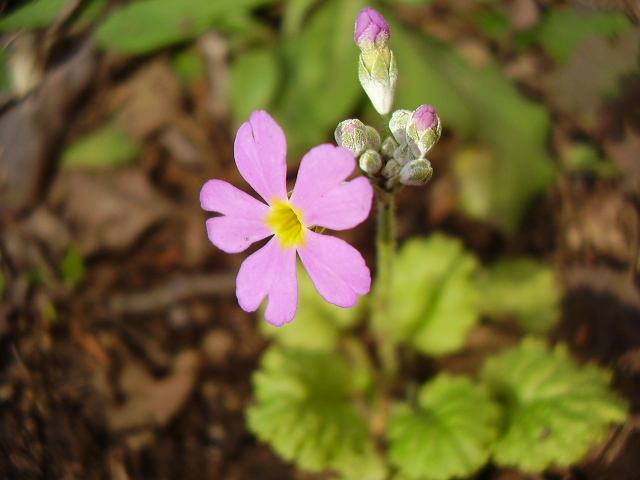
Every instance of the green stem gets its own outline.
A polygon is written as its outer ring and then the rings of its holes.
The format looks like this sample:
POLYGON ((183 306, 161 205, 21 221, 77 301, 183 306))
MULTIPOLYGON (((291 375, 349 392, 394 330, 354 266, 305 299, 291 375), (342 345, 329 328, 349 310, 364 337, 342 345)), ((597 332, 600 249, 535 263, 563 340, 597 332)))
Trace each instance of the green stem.
POLYGON ((378 334, 378 353, 385 376, 389 379, 395 377, 398 367, 394 341, 391 336, 391 320, 389 316, 390 296, 392 284, 392 277, 395 252, 394 203, 394 195, 376 188, 377 230, 376 238, 377 256, 377 268, 372 316, 373 324, 378 334))

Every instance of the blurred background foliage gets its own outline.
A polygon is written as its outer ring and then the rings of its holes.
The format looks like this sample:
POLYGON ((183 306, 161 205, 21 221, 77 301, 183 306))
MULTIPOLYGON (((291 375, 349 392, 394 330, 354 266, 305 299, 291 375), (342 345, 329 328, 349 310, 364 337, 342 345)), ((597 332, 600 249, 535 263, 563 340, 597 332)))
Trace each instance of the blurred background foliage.
MULTIPOLYGON (((289 161, 294 165, 311 146, 332 140, 331 133, 339 121, 356 115, 375 126, 380 127, 356 79, 358 50, 353 41, 353 26, 358 10, 368 6, 380 9, 392 28, 391 46, 397 57, 400 74, 395 107, 414 109, 427 102, 439 110, 447 137, 454 142, 445 159, 435 150, 434 166, 450 169, 455 186, 456 205, 472 218, 492 223, 508 234, 515 232, 532 201, 554 181, 558 168, 549 154, 552 119, 573 114, 579 135, 597 136, 601 105, 620 96, 622 79, 638 74, 639 35, 628 14, 593 9, 582 11, 550 5, 539 9, 533 2, 481 1, 457 1, 273 0, 140 0, 122 3, 103 0, 70 3, 64 0, 33 0, 7 13, 0 21, 1 32, 36 31, 64 19, 78 32, 92 32, 99 48, 110 55, 142 58, 165 50, 172 56, 174 73, 187 86, 191 79, 208 74, 204 59, 195 41, 206 32, 214 30, 223 38, 227 66, 216 71, 234 127, 245 121, 252 110, 267 109, 285 129, 289 144, 289 161)), ((136 158, 137 147, 116 125, 101 126, 91 139, 80 139, 64 157, 72 164, 79 164, 78 151, 92 164, 119 165, 136 158), (92 149, 113 154, 83 155, 92 149)), ((4 89, 28 90, 28 82, 21 77, 16 55, 4 50, 1 57, 0 81, 4 89)))

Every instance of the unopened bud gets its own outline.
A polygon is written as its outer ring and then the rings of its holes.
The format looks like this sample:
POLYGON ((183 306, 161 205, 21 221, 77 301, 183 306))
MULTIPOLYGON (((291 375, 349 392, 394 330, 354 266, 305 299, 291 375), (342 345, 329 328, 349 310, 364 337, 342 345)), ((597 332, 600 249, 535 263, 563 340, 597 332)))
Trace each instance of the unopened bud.
POLYGON ((400 176, 400 183, 412 186, 420 186, 426 184, 431 179, 433 172, 430 162, 424 158, 419 158, 407 163, 401 170, 399 174, 400 176))
POLYGON ((389 122, 389 128, 396 140, 399 144, 403 144, 407 143, 406 129, 413 112, 405 109, 403 109, 394 111, 389 122))
POLYGON ((388 24, 380 13, 371 8, 366 8, 361 10, 357 18, 355 26, 354 39, 361 50, 368 50, 372 48, 382 48, 387 46, 390 35, 390 29, 388 24))
POLYGON ((424 157, 440 138, 442 128, 440 120, 437 114, 437 110, 432 105, 422 105, 413 112, 406 126, 407 138, 413 152, 416 157, 424 157))
POLYGON ((408 144, 403 144, 398 147, 393 153, 393 158, 402 166, 406 165, 409 162, 415 159, 416 157, 408 144))
POLYGON ((357 158, 367 147, 369 143, 369 135, 366 127, 359 119, 348 119, 339 123, 334 133, 337 144, 346 148, 352 152, 357 158))
POLYGON ((368 148, 378 151, 381 145, 381 139, 380 135, 377 130, 370 126, 366 126, 366 129, 368 141, 368 148))
POLYGON ((398 162, 392 159, 385 164, 381 172, 382 176, 389 179, 399 174, 402 168, 402 167, 398 162))
POLYGON ((387 157, 393 157, 393 153, 398 146, 399 146, 392 136, 388 136, 381 144, 380 150, 383 155, 387 157))
POLYGON ((370 149, 364 152, 359 158, 359 165, 360 169, 368 175, 372 176, 378 173, 382 167, 382 163, 383 163, 381 155, 376 150, 370 149))
POLYGON ((393 52, 388 47, 388 41, 390 37, 390 30, 387 23, 379 12, 370 8, 365 8, 360 12, 356 21, 354 37, 357 44, 361 50, 359 61, 358 74, 360 82, 376 110, 381 114, 385 115, 389 113, 393 102, 397 77, 397 66, 393 52))

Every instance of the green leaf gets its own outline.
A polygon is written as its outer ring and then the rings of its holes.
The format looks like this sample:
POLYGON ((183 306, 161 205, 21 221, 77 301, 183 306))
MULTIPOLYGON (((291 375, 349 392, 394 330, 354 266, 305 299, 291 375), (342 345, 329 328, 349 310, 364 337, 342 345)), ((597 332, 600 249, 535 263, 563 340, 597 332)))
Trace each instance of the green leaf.
POLYGON ((480 310, 490 316, 495 317, 515 315, 523 327, 532 333, 545 333, 558 322, 560 314, 560 288, 556 280, 554 271, 551 267, 530 259, 500 260, 482 273, 478 279, 478 288, 480 292, 480 310))
POLYGON ((10 13, 0 21, 0 30, 1 32, 23 29, 32 30, 45 27, 51 23, 62 9, 68 0, 32 0, 23 6, 15 10, 10 13))
POLYGON ((213 26, 223 25, 227 19, 232 19, 241 11, 272 3, 276 0, 236 0, 232 2, 209 0, 140 0, 122 7, 108 18, 98 29, 96 36, 99 46, 125 54, 140 54, 147 53, 166 46, 193 39, 213 26))
POLYGON ((93 132, 79 139, 67 148, 62 157, 62 165, 68 167, 89 167, 106 168, 115 167, 127 164, 136 158, 140 147, 114 122, 110 122, 93 132))
POLYGON ((10 50, 7 48, 3 48, 5 49, 0 50, 0 91, 9 91, 13 90, 13 80, 10 66, 9 65, 11 54, 10 50))
POLYGON ((399 405, 392 414, 387 433, 390 442, 389 459, 398 468, 401 478, 415 480, 445 480, 455 477, 467 477, 486 463, 490 455, 490 446, 497 436, 500 419, 500 410, 497 404, 492 401, 486 388, 462 376, 453 376, 442 373, 420 389, 417 408, 413 408, 405 404, 399 405))
POLYGON ((504 430, 494 445, 494 460, 499 465, 519 468, 527 472, 539 472, 553 465, 567 466, 581 459, 591 445, 602 440, 611 422, 623 422, 627 415, 627 404, 608 389, 610 373, 594 365, 578 366, 569 355, 566 347, 560 344, 550 351, 542 341, 528 337, 517 347, 488 360, 482 371, 482 376, 496 397, 505 403, 506 411, 504 430))
MULTIPOLYGON (((31 0, 23 6, 13 11, 0 21, 0 32, 13 31, 21 29, 34 30, 49 26, 57 17, 67 3, 67 0, 31 0)), ((77 24, 85 25, 94 20, 100 15, 106 4, 106 0, 89 0, 78 15, 76 19, 77 24)))
POLYGON ((200 53, 193 48, 189 48, 181 52, 173 58, 171 63, 173 71, 182 84, 191 88, 191 84, 194 80, 206 78, 206 70, 203 59, 200 53))
POLYGON ((230 100, 234 114, 237 119, 247 119, 254 110, 268 109, 274 98, 281 80, 282 72, 275 50, 263 49, 248 52, 238 57, 231 65, 230 100))
POLYGON ((562 168, 569 172, 591 172, 603 178, 613 178, 620 175, 614 164, 606 161, 602 158, 595 147, 585 142, 575 142, 568 147, 562 154, 562 168))
POLYGON ((2 296, 4 292, 5 286, 6 281, 4 275, 1 270, 0 272, 0 297, 2 296))
POLYGON ((365 302, 361 299, 354 308, 341 308, 326 302, 317 292, 310 278, 303 268, 298 268, 299 290, 299 297, 298 310, 294 321, 282 327, 276 327, 261 319, 259 325, 261 332, 267 336, 275 339, 283 346, 308 350, 331 351, 336 345, 344 331, 354 325, 361 317, 365 302))
POLYGON ((72 286, 76 286, 80 282, 84 275, 85 271, 85 265, 83 256, 78 246, 73 244, 67 250, 63 258, 61 267, 62 277, 65 283, 72 286))
MULTIPOLYGON (((478 319, 477 296, 477 288, 473 278, 479 264, 473 254, 465 251, 460 241, 440 234, 435 234, 426 239, 418 238, 407 241, 398 254, 393 273, 393 280, 389 318, 384 320, 394 323, 393 333, 396 341, 408 343, 423 353, 438 356, 454 352, 463 346, 468 332, 478 319)), ((385 327, 376 325, 377 330, 385 327)))
POLYGON ((504 12, 480 11, 473 16, 473 19, 476 24, 488 38, 498 41, 504 38, 509 31, 509 18, 504 12))
POLYGON ((623 14, 619 12, 600 12, 585 14, 572 9, 560 9, 556 8, 550 10, 545 17, 538 33, 539 43, 557 62, 564 62, 571 57, 575 49, 588 35, 600 35, 608 37, 612 37, 620 34, 632 27, 631 21, 623 14))
POLYGON ((380 466, 367 478, 374 480, 384 477, 384 467, 374 452, 367 423, 350 398, 353 392, 352 376, 348 365, 342 358, 334 354, 277 348, 272 347, 263 356, 261 368, 253 376, 254 391, 257 404, 247 410, 248 425, 260 440, 268 442, 275 451, 287 461, 295 461, 302 469, 313 471, 332 469, 349 471, 356 464, 376 464, 380 466))
POLYGON ((347 117, 363 94, 357 79, 358 49, 353 39, 354 22, 359 11, 368 5, 364 0, 356 0, 349 2, 333 0, 323 3, 313 12, 301 34, 284 38, 281 47, 282 62, 284 66, 282 92, 271 112, 286 132, 290 152, 289 157, 295 161, 313 146, 331 140, 331 134, 339 122, 347 117))
POLYGON ((550 126, 549 115, 546 109, 523 98, 513 83, 504 76, 498 63, 490 58, 483 66, 472 66, 451 48, 423 35, 415 34, 389 16, 388 20, 392 27, 391 47, 396 55, 400 73, 395 107, 413 109, 426 102, 437 107, 444 127, 453 129, 460 135, 473 138, 480 147, 486 148, 489 153, 475 162, 473 155, 454 158, 454 172, 460 184, 460 207, 468 214, 478 219, 494 223, 510 234, 517 230, 523 214, 534 198, 547 188, 554 176, 554 168, 546 152, 547 137, 550 126), (483 208, 476 207, 479 200, 483 208), (465 159, 464 165, 458 164, 465 159))

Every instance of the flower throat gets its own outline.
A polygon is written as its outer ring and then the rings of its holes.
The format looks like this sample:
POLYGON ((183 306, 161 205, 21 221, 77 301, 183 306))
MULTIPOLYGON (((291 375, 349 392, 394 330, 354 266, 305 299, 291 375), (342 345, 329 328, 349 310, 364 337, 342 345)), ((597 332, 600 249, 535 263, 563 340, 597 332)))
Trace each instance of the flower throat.
POLYGON ((305 229, 300 219, 299 213, 288 201, 278 200, 274 200, 271 206, 271 209, 265 220, 267 224, 274 230, 276 236, 279 240, 283 247, 288 248, 304 245, 305 241, 304 234, 305 229))

